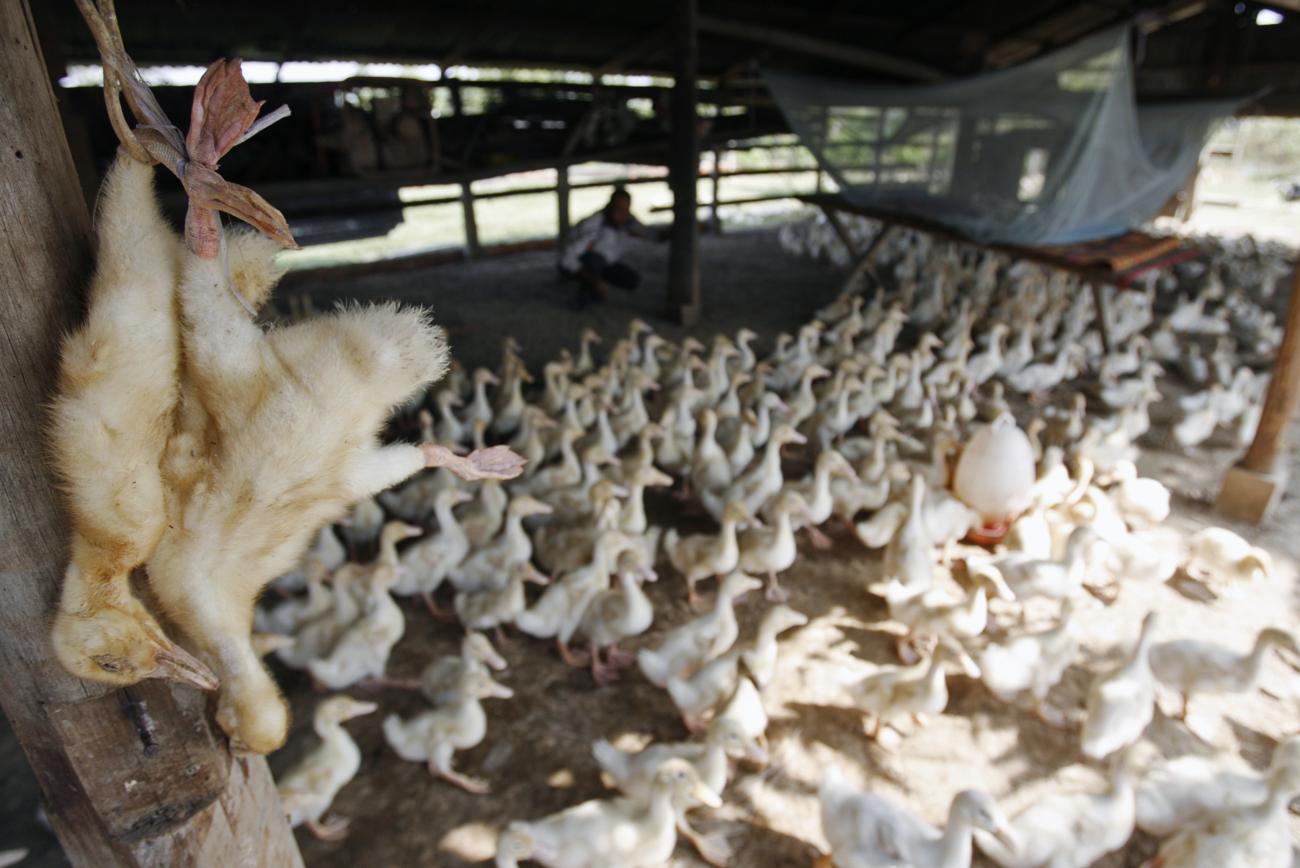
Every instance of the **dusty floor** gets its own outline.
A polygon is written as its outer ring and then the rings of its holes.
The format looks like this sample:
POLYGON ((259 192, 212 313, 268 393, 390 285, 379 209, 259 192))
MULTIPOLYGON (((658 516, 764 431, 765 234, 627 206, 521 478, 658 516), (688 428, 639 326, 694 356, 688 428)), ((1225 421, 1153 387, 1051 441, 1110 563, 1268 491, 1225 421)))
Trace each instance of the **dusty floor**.
MULTIPOLYGON (((778 676, 766 694, 774 762, 763 773, 740 772, 726 795, 726 807, 697 825, 726 833, 735 851, 734 865, 756 868, 807 865, 822 844, 815 797, 821 768, 839 763, 849 777, 906 803, 930 821, 941 822, 952 794, 965 787, 982 786, 1013 812, 1043 793, 1069 786, 1096 787, 1101 776, 1078 761, 1077 738, 998 702, 978 683, 953 676, 949 711, 887 751, 863 737, 861 716, 848 708, 842 682, 878 662, 892 662, 892 637, 882 603, 863 589, 878 573, 879 558, 842 531, 833 531, 837 545, 824 553, 802 544, 800 561, 781 579, 810 625, 785 635, 778 676)), ((488 700, 489 734, 483 745, 456 757, 459 769, 491 780, 493 794, 475 798, 429 778, 423 767, 398 760, 382 741, 382 716, 420 710, 419 699, 392 691, 380 697, 381 711, 348 724, 364 753, 362 771, 335 801, 335 813, 352 819, 352 833, 343 843, 322 843, 303 833, 299 839, 309 866, 460 866, 490 858, 495 829, 509 819, 537 817, 603 793, 589 749, 592 739, 679 739, 685 734, 666 695, 632 671, 617 685, 598 690, 587 672, 566 668, 547 645, 517 636, 500 649, 511 665, 500 679, 517 692, 515 700, 488 700)), ((631 315, 653 316, 660 309, 666 250, 646 247, 633 254, 648 276, 642 291, 580 316, 563 308, 569 290, 551 280, 551 254, 527 254, 486 263, 365 279, 348 286, 349 297, 425 299, 451 327, 457 355, 467 365, 496 362, 500 335, 518 335, 534 368, 589 323, 608 333, 621 330, 631 315)), ((1244 649, 1262 625, 1300 626, 1295 566, 1300 560, 1300 502, 1289 496, 1266 528, 1234 528, 1271 549, 1279 566, 1275 579, 1204 604, 1167 585, 1128 584, 1115 607, 1088 611, 1087 667, 1136 635, 1138 621, 1153 607, 1163 615, 1158 639, 1200 633, 1244 649)), ((748 325, 766 335, 794 327, 836 290, 836 271, 777 253, 773 233, 706 239, 702 277, 709 301, 707 334, 748 325)), ((1163 753, 1232 751, 1256 767, 1264 765, 1277 738, 1300 729, 1294 672, 1275 657, 1267 665, 1262 691, 1221 703, 1206 699, 1193 705, 1193 721, 1210 737, 1208 744, 1160 714, 1147 735, 1163 753)), ((1187 531, 1218 521, 1209 508, 1231 453, 1225 449, 1196 449, 1182 456, 1162 449, 1157 428, 1141 468, 1176 492, 1173 526, 1187 531)), ((413 677, 432 656, 455 651, 458 631, 409 606, 408 629, 389 666, 393 677, 413 677)), ((7 777, 0 821, 0 847, 40 840, 31 835, 34 797, 19 775, 7 777)), ((271 762, 279 770, 314 745, 309 716, 319 698, 298 673, 280 673, 296 711, 295 737, 271 762)), ((681 582, 664 563, 660 581, 650 588, 657 624, 643 642, 690 616, 681 582)), ((1051 698, 1067 708, 1081 705, 1090 674, 1082 663, 1071 670, 1051 698)), ((1139 835, 1103 866, 1135 866, 1153 852, 1153 843, 1139 835)), ((652 521, 704 526, 666 497, 652 502, 652 521)), ((752 629, 765 604, 755 595, 739 605, 743 637, 752 629)), ((14 766, 12 741, 0 743, 6 772, 14 766)), ((62 864, 49 846, 31 865, 62 864)), ((703 864, 679 846, 674 866, 703 864)), ((1300 474, 1300 451, 1291 452, 1291 465, 1300 474)), ((670 337, 678 330, 652 319, 670 337)), ((322 297, 343 293, 328 285, 322 297)))

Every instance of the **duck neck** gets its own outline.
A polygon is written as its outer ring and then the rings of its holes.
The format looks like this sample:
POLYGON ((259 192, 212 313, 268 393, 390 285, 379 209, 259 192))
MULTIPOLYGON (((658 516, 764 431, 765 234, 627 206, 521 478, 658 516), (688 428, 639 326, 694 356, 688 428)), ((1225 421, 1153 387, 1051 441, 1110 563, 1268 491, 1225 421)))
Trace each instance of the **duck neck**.
POLYGON ((399 559, 396 547, 397 536, 389 533, 381 533, 380 548, 377 564, 386 567, 395 568, 399 563, 399 559))
POLYGON ((322 741, 325 748, 333 753, 346 755, 357 760, 360 760, 360 751, 354 741, 344 728, 341 723, 332 719, 316 719, 313 723, 313 728, 322 741))
POLYGON ((438 522, 440 534, 444 536, 462 536, 464 532, 455 517, 452 505, 444 501, 439 501, 435 506, 434 513, 438 522))
POLYGON ((1267 652, 1276 641, 1269 636, 1265 634, 1258 637, 1250 653, 1245 661, 1245 677, 1253 684, 1259 677, 1267 652))
POLYGON ((621 507, 621 519, 620 523, 625 532, 632 533, 643 533, 648 525, 647 518, 644 509, 644 498, 645 484, 638 483, 633 485, 629 488, 629 496, 621 507))

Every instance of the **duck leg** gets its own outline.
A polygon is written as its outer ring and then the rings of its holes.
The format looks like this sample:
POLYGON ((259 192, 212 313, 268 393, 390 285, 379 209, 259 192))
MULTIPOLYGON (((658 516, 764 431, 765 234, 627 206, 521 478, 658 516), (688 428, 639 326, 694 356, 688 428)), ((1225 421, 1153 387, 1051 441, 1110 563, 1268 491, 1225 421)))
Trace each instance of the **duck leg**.
POLYGON ((311 833, 320 840, 328 842, 335 842, 343 840, 347 836, 350 825, 350 820, 343 818, 334 818, 324 822, 312 820, 307 820, 305 824, 311 833))
POLYGON ((557 649, 562 661, 568 665, 577 668, 583 668, 589 665, 590 661, 586 655, 574 652, 563 639, 557 639, 557 649))
POLYGON ((810 543, 818 550, 827 550, 833 547, 833 540, 818 528, 812 525, 807 525, 805 529, 809 537, 810 543))
POLYGON ((732 854, 732 849, 724 836, 718 833, 703 836, 692 827, 684 814, 678 814, 677 829, 680 835, 687 840, 705 862, 711 865, 721 867, 729 864, 732 854))
POLYGON ((593 642, 589 649, 590 666, 593 679, 598 686, 605 686, 619 678, 618 667, 607 661, 601 659, 600 649, 593 642))
POLYGON ((453 613, 439 606, 434 598, 433 593, 427 591, 422 593, 422 599, 431 616, 436 620, 443 623, 455 623, 457 619, 453 613))
POLYGON ((765 591, 765 597, 768 601, 778 603, 785 603, 790 597, 790 593, 779 585, 775 571, 769 571, 767 585, 765 591))
POLYGON ((606 649, 606 656, 608 661, 613 665, 620 668, 625 668, 634 664, 637 658, 635 653, 621 648, 616 643, 606 649))
POLYGON ((491 787, 486 780, 471 777, 455 771, 451 766, 454 749, 450 744, 438 743, 432 752, 428 764, 428 769, 431 775, 442 779, 472 794, 483 795, 490 793, 491 787))

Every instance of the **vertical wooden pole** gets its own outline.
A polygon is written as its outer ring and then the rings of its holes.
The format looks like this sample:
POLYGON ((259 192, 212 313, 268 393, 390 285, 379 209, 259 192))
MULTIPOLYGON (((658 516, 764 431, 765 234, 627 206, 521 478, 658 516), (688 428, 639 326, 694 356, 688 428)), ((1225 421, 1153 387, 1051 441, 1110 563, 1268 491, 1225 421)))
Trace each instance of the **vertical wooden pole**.
POLYGON ((672 127, 669 167, 674 200, 669 269, 669 316, 688 326, 697 323, 701 312, 698 259, 697 199, 699 159, 697 100, 698 50, 698 0, 674 0, 674 29, 675 33, 674 76, 671 111, 672 127))
POLYGON ((44 411, 53 383, 59 335, 78 318, 80 291, 90 271, 90 223, 40 51, 27 0, 0 0, 0 28, 6 47, 0 54, 0 127, 6 131, 0 161, 0 320, 5 374, 0 383, 0 700, 35 774, 50 821, 73 865, 97 868, 140 868, 274 865, 294 868, 302 863, 263 759, 233 761, 207 713, 207 697, 189 689, 149 681, 124 691, 82 682, 65 673, 53 657, 48 631, 65 564, 68 530, 58 495, 45 468, 44 411))
POLYGON ((1300 396, 1300 265, 1294 272, 1283 339, 1277 355, 1254 440, 1240 462, 1228 471, 1216 503, 1217 511, 1238 519, 1259 523, 1267 517, 1286 489, 1287 477, 1286 461, 1279 462, 1278 458, 1286 447, 1286 436, 1300 396))
POLYGON ((463 214, 465 241, 465 255, 467 259, 477 258, 480 253, 480 248, 475 215, 471 181, 461 183, 461 199, 463 214))
POLYGON ((557 168, 557 182, 556 186, 557 204, 558 239, 562 245, 571 228, 570 211, 570 197, 569 168, 566 164, 557 168))
POLYGON ((720 167, 721 151, 715 148, 712 152, 713 161, 711 177, 711 188, 710 221, 712 232, 721 233, 721 224, 719 214, 720 178, 720 167))

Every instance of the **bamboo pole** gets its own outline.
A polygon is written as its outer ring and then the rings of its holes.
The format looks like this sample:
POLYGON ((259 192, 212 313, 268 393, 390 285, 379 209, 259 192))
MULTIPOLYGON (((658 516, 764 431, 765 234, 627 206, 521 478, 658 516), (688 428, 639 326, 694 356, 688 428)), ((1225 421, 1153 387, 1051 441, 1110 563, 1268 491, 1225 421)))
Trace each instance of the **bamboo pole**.
POLYGON ((0 477, 4 491, 0 517, 0 702, 34 771, 51 822, 71 863, 89 868, 142 868, 271 865, 294 868, 302 863, 263 759, 235 761, 207 714, 207 697, 190 689, 149 681, 124 691, 83 682, 65 673, 54 658, 47 633, 66 561, 68 530, 57 492, 44 465, 44 411, 53 383, 59 335, 79 317, 81 291, 90 270, 91 225, 60 121, 27 0, 0 0, 0 33, 5 34, 5 51, 0 52, 0 128, 7 130, 0 157, 0 284, 0 322, 7 375, 0 379, 0 477))

